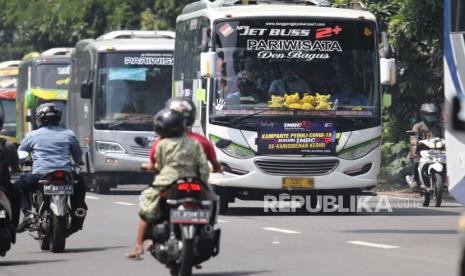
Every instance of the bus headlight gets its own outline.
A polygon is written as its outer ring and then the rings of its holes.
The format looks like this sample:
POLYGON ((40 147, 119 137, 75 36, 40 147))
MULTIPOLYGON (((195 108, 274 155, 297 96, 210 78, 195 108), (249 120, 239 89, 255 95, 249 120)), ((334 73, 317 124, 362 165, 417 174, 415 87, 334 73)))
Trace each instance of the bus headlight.
POLYGON ((123 147, 119 144, 118 143, 103 141, 96 141, 95 144, 97 152, 102 153, 100 154, 113 153, 126 153, 126 152, 123 147))
POLYGON ((338 154, 338 158, 352 160, 360 158, 366 155, 370 152, 378 147, 381 143, 381 141, 380 137, 376 138, 362 143, 343 150, 338 154))
MULTIPOLYGON (((247 159, 255 156, 255 152, 253 151, 249 148, 233 143, 231 143, 231 144, 224 148, 219 149, 227 155, 238 159, 247 159)), ((210 140, 214 143, 215 143, 221 139, 220 137, 214 135, 210 135, 210 140)))

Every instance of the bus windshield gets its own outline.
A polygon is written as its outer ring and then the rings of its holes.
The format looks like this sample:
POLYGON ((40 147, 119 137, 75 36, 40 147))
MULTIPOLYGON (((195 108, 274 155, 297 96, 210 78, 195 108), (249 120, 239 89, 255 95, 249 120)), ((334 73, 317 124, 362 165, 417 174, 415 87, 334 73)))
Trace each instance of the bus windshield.
POLYGON ((171 97, 171 87, 173 56, 172 52, 121 52, 115 53, 100 54, 99 65, 97 80, 97 88, 95 110, 95 129, 110 129, 132 131, 153 131, 153 115, 164 107, 164 103, 171 97))
POLYGON ((36 83, 35 87, 45 89, 68 89, 70 69, 70 64, 41 64, 37 66, 36 83))
POLYGON ((16 75, 6 76, 4 76, 0 75, 0 89, 13 89, 17 88, 17 83, 18 79, 16 75))
POLYGON ((219 120, 240 115, 260 114, 259 116, 275 116, 339 117, 379 118, 380 100, 376 38, 376 27, 374 22, 366 21, 352 21, 313 19, 261 19, 256 18, 244 20, 230 20, 217 23, 215 29, 215 47, 217 56, 216 73, 212 98, 212 118, 219 120))

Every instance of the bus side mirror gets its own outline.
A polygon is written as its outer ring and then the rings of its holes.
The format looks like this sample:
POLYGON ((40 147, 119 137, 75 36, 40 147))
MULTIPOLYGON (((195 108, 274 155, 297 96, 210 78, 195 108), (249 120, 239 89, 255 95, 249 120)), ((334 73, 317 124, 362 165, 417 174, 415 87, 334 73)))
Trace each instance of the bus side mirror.
POLYGON ((90 82, 84 81, 81 85, 81 98, 86 99, 91 99, 92 97, 92 90, 93 86, 92 82, 90 82))
POLYGON ((465 98, 460 98, 456 96, 453 98, 452 109, 452 126, 455 131, 465 131, 465 98))
POLYGON ((210 39, 209 30, 208 28, 204 28, 202 29, 202 33, 201 48, 202 52, 207 52, 209 48, 210 42, 209 44, 210 39))
POLYGON ((200 60, 201 64, 200 69, 200 73, 202 78, 212 78, 215 76, 216 68, 216 64, 217 56, 215 52, 207 52, 205 53, 201 53, 200 60))
POLYGON ((389 59, 385 58, 381 58, 380 61, 380 80, 381 84, 386 85, 394 85, 396 82, 396 63, 395 59, 391 58, 389 59))
POLYGON ((386 32, 381 32, 380 36, 381 43, 379 53, 380 57, 380 80, 381 84, 386 85, 394 85, 396 82, 396 63, 394 58, 391 58, 394 56, 394 52, 393 48, 389 45, 388 37, 386 32))

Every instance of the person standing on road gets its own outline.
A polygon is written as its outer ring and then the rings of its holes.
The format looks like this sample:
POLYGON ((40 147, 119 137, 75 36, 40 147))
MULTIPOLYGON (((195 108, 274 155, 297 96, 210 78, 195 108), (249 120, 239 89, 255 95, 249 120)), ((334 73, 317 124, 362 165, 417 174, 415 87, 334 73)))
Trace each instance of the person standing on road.
POLYGON ((60 170, 75 173, 75 178, 79 181, 74 186, 74 194, 70 197, 71 203, 71 227, 67 235, 71 234, 83 228, 84 217, 76 217, 73 211, 79 208, 87 209, 85 198, 86 188, 81 176, 76 174, 70 156, 76 165, 82 165, 82 151, 78 141, 72 131, 59 126, 62 114, 58 107, 53 103, 44 103, 37 108, 36 113, 36 123, 39 129, 32 131, 25 136, 18 150, 31 153, 33 162, 32 173, 25 173, 21 175, 16 184, 21 192, 21 207, 24 217, 18 228, 17 232, 21 232, 25 231, 32 221, 34 217, 31 211, 30 193, 36 190, 40 178, 53 171, 60 170))

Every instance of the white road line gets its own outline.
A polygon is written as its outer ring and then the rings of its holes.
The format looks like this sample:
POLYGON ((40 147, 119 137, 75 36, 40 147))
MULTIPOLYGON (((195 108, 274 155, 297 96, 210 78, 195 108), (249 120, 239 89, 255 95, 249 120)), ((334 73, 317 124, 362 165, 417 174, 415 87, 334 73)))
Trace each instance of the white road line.
POLYGON ((96 200, 101 199, 99 197, 91 196, 87 195, 86 198, 87 199, 91 199, 96 200))
POLYGON ((218 219, 217 222, 220 223, 225 223, 229 221, 218 219))
POLYGON ((382 244, 373 243, 361 241, 347 241, 347 243, 356 245, 370 247, 384 249, 396 249, 400 248, 399 246, 382 244))
POLYGON ((115 204, 127 206, 134 206, 136 205, 132 203, 122 202, 114 202, 115 204))
POLYGON ((302 233, 297 231, 291 230, 283 229, 272 227, 266 227, 262 228, 262 230, 269 231, 279 232, 289 234, 298 234, 302 233))

